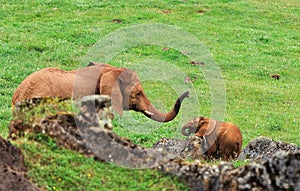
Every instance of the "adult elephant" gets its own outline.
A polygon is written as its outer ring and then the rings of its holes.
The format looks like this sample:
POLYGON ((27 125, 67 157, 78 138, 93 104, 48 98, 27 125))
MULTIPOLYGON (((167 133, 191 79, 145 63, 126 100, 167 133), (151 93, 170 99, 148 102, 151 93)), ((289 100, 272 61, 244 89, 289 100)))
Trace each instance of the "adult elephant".
POLYGON ((180 109, 181 103, 184 98, 188 97, 189 93, 188 91, 182 94, 177 100, 173 108, 167 113, 162 113, 153 106, 147 98, 137 74, 132 70, 125 68, 118 68, 107 64, 97 63, 90 63, 87 67, 70 71, 66 71, 56 68, 46 68, 33 73, 26 78, 19 86, 14 93, 12 100, 12 104, 14 105, 18 102, 35 97, 49 97, 72 98, 76 99, 84 96, 96 94, 108 95, 111 96, 113 108, 121 115, 123 114, 123 110, 134 110, 142 113, 146 116, 158 122, 167 122, 173 120, 177 115, 180 109))

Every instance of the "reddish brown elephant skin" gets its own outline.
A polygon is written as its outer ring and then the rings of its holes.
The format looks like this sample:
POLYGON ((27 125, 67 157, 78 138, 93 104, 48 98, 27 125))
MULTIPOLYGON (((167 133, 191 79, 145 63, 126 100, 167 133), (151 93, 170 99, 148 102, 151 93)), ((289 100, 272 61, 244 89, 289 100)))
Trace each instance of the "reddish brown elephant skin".
POLYGON ((216 158, 220 157, 224 160, 228 161, 228 160, 236 158, 241 152, 242 142, 242 135, 240 129, 235 125, 231 123, 223 122, 218 121, 207 118, 201 116, 194 119, 190 121, 185 125, 183 126, 182 131, 184 135, 188 135, 187 130, 191 133, 195 133, 196 136, 202 137, 202 145, 203 152, 209 158, 216 158), (208 149, 203 149, 205 145, 208 149))

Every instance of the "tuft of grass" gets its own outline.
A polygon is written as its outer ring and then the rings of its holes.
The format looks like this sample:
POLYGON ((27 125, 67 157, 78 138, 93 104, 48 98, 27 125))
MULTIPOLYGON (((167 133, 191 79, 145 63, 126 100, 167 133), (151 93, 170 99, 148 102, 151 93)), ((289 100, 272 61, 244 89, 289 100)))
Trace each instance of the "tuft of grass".
POLYGON ((234 163, 232 163, 235 168, 239 168, 246 165, 250 163, 250 161, 246 159, 247 160, 237 160, 232 162, 234 163))
POLYGON ((51 115, 54 115, 58 113, 73 113, 73 114, 77 113, 78 109, 73 103, 72 100, 68 99, 69 100, 63 100, 59 98, 45 98, 47 99, 42 98, 41 100, 34 104, 28 105, 24 102, 22 102, 16 106, 15 105, 14 111, 14 115, 13 119, 21 119, 25 125, 28 124, 32 124, 36 122, 39 122, 43 117, 51 115))

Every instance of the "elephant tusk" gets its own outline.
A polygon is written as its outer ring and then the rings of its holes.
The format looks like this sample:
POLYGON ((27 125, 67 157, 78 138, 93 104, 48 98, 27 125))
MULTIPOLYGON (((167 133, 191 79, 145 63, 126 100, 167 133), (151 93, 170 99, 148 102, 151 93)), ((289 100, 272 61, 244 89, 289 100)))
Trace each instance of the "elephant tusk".
POLYGON ((143 112, 150 116, 151 116, 155 115, 151 112, 147 110, 143 110, 145 111, 143 112))

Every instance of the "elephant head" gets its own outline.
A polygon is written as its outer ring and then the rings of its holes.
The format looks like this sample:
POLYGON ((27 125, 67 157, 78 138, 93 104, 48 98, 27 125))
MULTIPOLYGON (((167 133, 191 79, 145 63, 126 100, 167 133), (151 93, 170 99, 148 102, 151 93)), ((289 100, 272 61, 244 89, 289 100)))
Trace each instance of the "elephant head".
POLYGON ((193 133, 197 133, 198 136, 205 136, 209 135, 214 131, 217 126, 217 121, 215 120, 211 120, 208 118, 206 118, 201 116, 192 120, 185 124, 182 128, 182 134, 186 136, 188 136, 193 133))
POLYGON ((144 91, 138 76, 135 72, 129 69, 125 68, 117 68, 107 67, 102 70, 99 85, 99 94, 110 95, 112 99, 112 104, 117 113, 121 114, 122 116, 123 110, 132 110, 136 111, 141 112, 146 116, 156 121, 161 122, 166 122, 170 121, 174 119, 178 113, 182 102, 184 98, 188 97, 189 92, 183 93, 177 100, 174 106, 171 111, 165 114, 157 110, 151 103, 148 99, 144 91))

